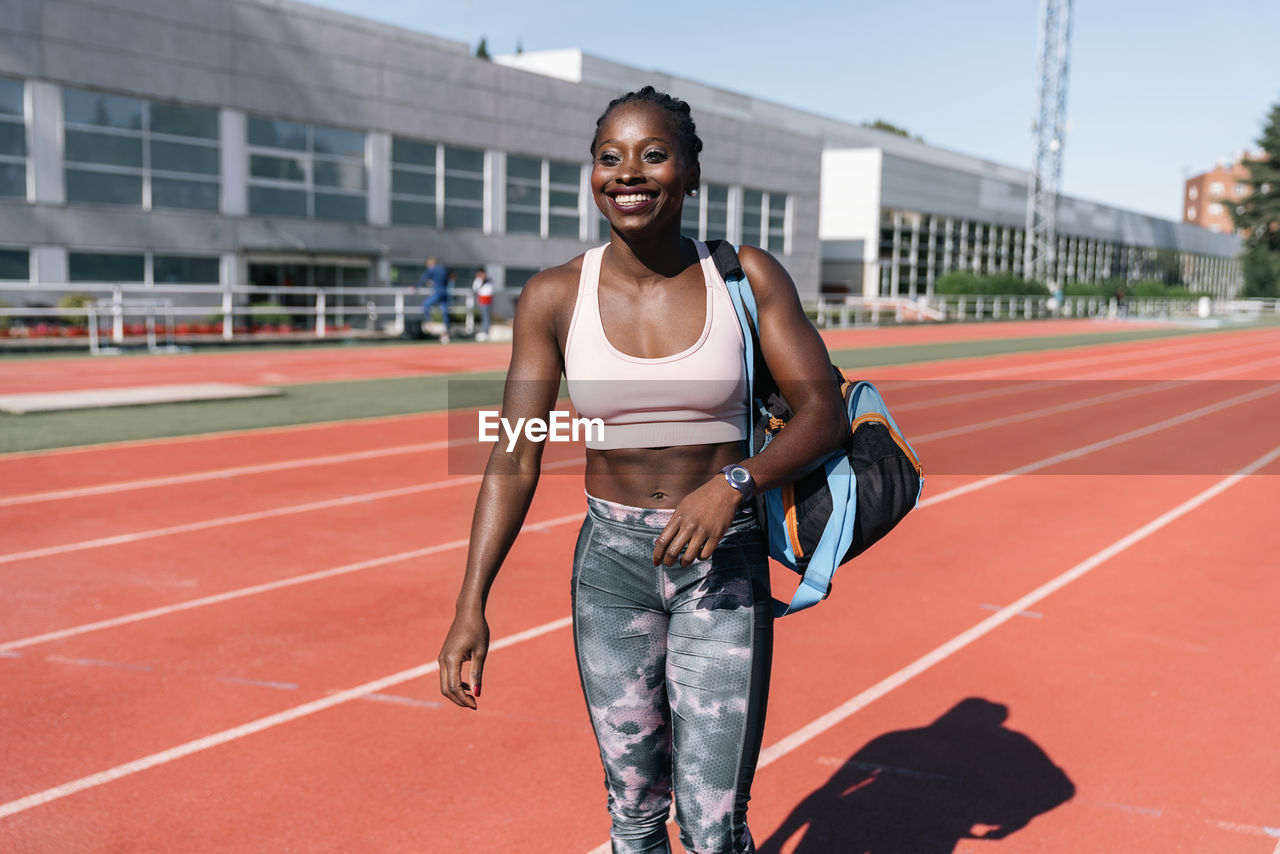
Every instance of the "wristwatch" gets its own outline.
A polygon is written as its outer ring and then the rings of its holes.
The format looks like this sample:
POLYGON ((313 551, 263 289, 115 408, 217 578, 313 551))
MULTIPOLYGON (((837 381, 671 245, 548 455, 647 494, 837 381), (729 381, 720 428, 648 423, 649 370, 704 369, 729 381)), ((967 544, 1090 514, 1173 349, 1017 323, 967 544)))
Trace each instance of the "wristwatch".
POLYGON ((740 464, 732 464, 724 467, 721 471, 729 485, 740 493, 743 501, 749 500, 754 496, 756 486, 755 481, 750 471, 740 464))

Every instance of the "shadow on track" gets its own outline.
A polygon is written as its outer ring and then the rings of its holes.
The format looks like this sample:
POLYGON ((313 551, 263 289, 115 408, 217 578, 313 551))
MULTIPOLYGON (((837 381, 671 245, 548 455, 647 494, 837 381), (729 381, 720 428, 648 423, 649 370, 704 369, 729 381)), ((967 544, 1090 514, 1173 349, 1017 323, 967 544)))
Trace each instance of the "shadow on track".
POLYGON ((1071 781, 1029 737, 1002 726, 1008 717, 1008 707, 979 698, 964 699, 926 727, 892 732, 873 739, 842 764, 828 782, 798 805, 779 828, 758 849, 761 854, 779 854, 787 840, 803 832, 794 854, 950 854, 962 838, 1002 839, 1027 825, 1033 818, 1069 800, 1076 791, 1071 781))

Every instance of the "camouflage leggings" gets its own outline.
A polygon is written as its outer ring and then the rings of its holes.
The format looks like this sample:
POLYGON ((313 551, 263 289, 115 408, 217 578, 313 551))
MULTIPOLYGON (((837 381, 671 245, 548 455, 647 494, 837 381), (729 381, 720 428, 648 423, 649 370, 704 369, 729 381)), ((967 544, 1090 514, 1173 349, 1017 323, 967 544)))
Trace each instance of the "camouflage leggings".
POLYGON ((670 852, 665 825, 674 789, 680 837, 689 854, 746 854, 755 850, 744 818, 761 741, 772 651, 772 613, 767 562, 758 525, 750 514, 740 513, 710 560, 670 568, 652 566, 653 543, 673 511, 629 507, 588 496, 589 511, 575 550, 573 581, 574 637, 582 686, 604 765, 614 853, 670 852))

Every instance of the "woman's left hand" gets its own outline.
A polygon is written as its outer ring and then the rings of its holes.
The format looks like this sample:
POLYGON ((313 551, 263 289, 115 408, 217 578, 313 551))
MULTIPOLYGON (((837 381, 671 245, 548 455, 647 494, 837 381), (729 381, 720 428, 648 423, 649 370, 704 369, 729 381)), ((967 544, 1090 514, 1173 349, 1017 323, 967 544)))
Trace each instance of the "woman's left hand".
POLYGON ((741 502, 741 496, 722 476, 718 476, 684 497, 676 507, 671 518, 656 540, 653 555, 653 565, 674 566, 677 560, 686 568, 696 560, 709 559, 730 525, 741 502))

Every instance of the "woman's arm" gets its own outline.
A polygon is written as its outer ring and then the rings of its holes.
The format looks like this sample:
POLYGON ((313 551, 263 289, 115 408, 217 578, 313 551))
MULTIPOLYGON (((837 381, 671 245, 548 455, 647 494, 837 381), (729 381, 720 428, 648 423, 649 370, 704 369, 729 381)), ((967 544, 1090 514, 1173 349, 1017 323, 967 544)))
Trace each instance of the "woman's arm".
MULTIPOLYGON (((441 693, 459 706, 475 709, 490 635, 484 613, 490 588, 523 523, 538 482, 543 443, 528 441, 522 433, 510 452, 504 440, 497 443, 491 453, 480 488, 472 524, 466 570, 455 608, 455 616, 439 656, 441 693), (470 684, 462 680, 462 664, 470 661, 470 684)), ((517 418, 547 418, 557 398, 563 361, 556 333, 566 291, 563 277, 552 270, 531 279, 521 294, 514 322, 512 356, 504 388, 502 416, 514 422, 517 418)))
POLYGON ((752 288, 758 309, 760 346, 770 373, 795 414, 786 427, 771 440, 767 448, 744 462, 756 481, 758 491, 764 491, 792 480, 838 448, 847 439, 849 426, 838 387, 834 378, 826 346, 804 312, 793 282, 784 268, 768 253, 755 247, 743 246, 739 257, 752 288))
MULTIPOLYGON (((751 284, 758 311, 760 346, 772 377, 796 414, 762 452, 743 461, 755 480, 757 493, 793 480, 840 446, 849 432, 841 397, 833 376, 826 347, 803 311, 793 282, 788 273, 768 252, 744 245, 739 252, 740 261, 751 284)), ((655 544, 653 563, 671 566, 678 560, 687 567, 696 559, 709 559, 740 504, 740 495, 719 475, 683 499, 655 544)))

